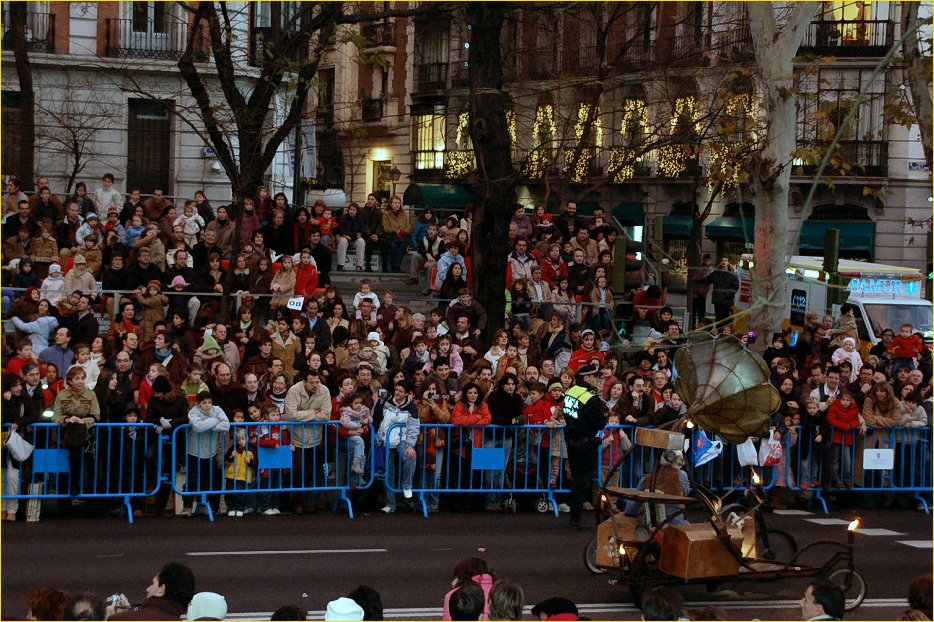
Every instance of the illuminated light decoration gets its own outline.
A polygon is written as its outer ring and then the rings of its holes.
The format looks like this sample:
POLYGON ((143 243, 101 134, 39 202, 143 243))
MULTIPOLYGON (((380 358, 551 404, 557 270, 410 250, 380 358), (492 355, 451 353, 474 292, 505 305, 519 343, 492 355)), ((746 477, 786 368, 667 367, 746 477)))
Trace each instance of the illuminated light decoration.
POLYGON ((557 135, 557 130, 554 115, 554 108, 552 104, 540 104, 536 110, 536 116, 532 132, 533 143, 534 147, 530 150, 527 160, 524 173, 528 179, 541 179, 548 165, 552 162, 554 146, 557 135))
MULTIPOLYGON (((678 143, 661 146, 658 151, 658 173, 667 177, 677 177, 688 169, 688 163, 696 157, 696 151, 689 143, 678 143)), ((675 110, 670 122, 670 136, 678 134, 683 123, 691 124, 695 133, 699 135, 702 131, 700 115, 696 96, 679 97, 675 101, 675 110)))
POLYGON ((592 126, 592 135, 594 139, 590 146, 583 146, 588 115, 590 115, 592 104, 582 102, 579 106, 575 130, 575 134, 579 147, 565 154, 566 167, 577 153, 577 160, 573 171, 570 171, 570 181, 577 183, 584 181, 595 158, 595 149, 602 147, 603 131, 599 105, 596 109, 592 126))
POLYGON ((736 188, 748 178, 748 169, 744 157, 756 143, 756 133, 754 129, 758 120, 753 97, 750 93, 729 95, 725 107, 725 123, 735 123, 735 127, 721 126, 719 133, 725 138, 707 145, 709 169, 707 179, 707 186, 710 191, 721 181, 725 188, 736 188))
POLYGON ((517 126, 515 110, 509 108, 506 112, 507 125, 507 129, 510 139, 511 145, 517 145, 517 126))
POLYGON ((469 123, 469 112, 459 112, 455 134, 456 150, 450 150, 445 153, 445 177, 451 179, 462 178, 476 168, 473 146, 468 127, 469 123))
POLYGON ((861 295, 894 296, 904 295, 911 296, 916 296, 919 291, 919 285, 917 281, 905 281, 901 279, 881 278, 876 279, 870 278, 852 278, 846 288, 848 292, 861 295))
POLYGON ((623 183, 635 176, 635 163, 641 162, 642 157, 633 157, 637 146, 641 144, 648 121, 647 107, 644 101, 640 99, 626 98, 623 103, 623 115, 620 127, 620 133, 626 146, 614 147, 611 151, 607 171, 613 183, 623 183))

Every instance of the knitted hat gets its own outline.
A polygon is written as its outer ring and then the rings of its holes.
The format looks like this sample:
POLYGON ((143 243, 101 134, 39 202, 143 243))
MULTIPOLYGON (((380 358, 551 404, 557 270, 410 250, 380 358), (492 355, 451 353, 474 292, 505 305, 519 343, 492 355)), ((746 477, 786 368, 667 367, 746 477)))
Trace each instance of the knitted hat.
POLYGON ((221 349, 218 343, 214 337, 209 335, 205 337, 203 342, 199 350, 203 352, 210 349, 221 349))
POLYGON ((82 255, 76 255, 74 259, 74 264, 85 264, 87 263, 87 259, 82 255))
POLYGON ((60 264, 56 263, 52 263, 49 268, 48 272, 50 275, 54 273, 60 273, 62 272, 62 268, 60 264))
POLYGON ((85 217, 85 221, 87 221, 93 218, 94 219, 99 221, 99 218, 95 212, 88 212, 85 217))
POLYGON ((27 256, 23 256, 20 260, 19 266, 22 267, 26 265, 30 265, 34 262, 33 261, 27 254, 27 256))
POLYGON ((364 610, 353 599, 346 597, 341 597, 328 603, 324 617, 324 620, 364 620, 364 610))
POLYGON ((848 337, 844 338, 843 342, 844 346, 847 342, 851 343, 854 347, 855 348, 857 344, 855 339, 851 337, 848 337))
POLYGON ((563 390, 565 389, 563 385, 560 381, 556 381, 551 383, 548 387, 549 391, 553 390, 556 388, 563 390))
POLYGON ((161 285, 160 281, 153 279, 148 282, 147 287, 154 286, 157 290, 161 291, 161 285))
POLYGON ((185 280, 183 276, 177 275, 172 279, 171 283, 171 287, 181 286, 184 287, 189 285, 185 280))
POLYGON ((114 205, 112 205, 108 208, 107 212, 108 216, 111 214, 118 214, 119 212, 118 208, 114 205))

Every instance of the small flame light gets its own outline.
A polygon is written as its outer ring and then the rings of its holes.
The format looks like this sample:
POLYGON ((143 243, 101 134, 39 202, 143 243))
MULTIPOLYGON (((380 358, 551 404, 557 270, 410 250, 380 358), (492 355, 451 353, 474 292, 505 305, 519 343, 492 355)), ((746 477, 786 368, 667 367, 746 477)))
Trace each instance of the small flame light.
POLYGON ((624 544, 620 544, 618 548, 618 552, 621 557, 625 557, 627 555, 625 546, 624 544))
POLYGON ((608 500, 606 495, 602 493, 600 499, 602 504, 608 503, 607 502, 608 500))
POLYGON ((852 533, 856 531, 860 527, 861 521, 860 517, 855 517, 849 524, 847 530, 852 533))
POLYGON ((761 479, 759 475, 756 471, 753 471, 752 478, 752 480, 753 484, 757 486, 761 484, 761 479))
POLYGON ((694 423, 692 420, 688 419, 685 424, 687 429, 693 429, 694 427, 694 423))

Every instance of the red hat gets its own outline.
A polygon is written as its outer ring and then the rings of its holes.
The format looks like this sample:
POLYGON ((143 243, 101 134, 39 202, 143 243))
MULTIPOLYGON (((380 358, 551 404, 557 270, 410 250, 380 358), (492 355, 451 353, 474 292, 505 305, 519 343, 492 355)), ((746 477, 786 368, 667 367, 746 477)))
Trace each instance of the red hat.
POLYGON ((161 291, 161 285, 160 281, 153 279, 155 280, 150 280, 147 285, 147 287, 152 286, 153 286, 157 288, 157 290, 161 291))

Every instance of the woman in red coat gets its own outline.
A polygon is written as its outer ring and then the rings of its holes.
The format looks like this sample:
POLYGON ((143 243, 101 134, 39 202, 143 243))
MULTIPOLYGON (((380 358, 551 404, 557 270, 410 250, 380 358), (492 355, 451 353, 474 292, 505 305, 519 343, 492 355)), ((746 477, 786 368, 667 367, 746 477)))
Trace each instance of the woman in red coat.
POLYGON ((843 390, 827 411, 827 422, 833 428, 834 464, 834 486, 839 485, 841 481, 846 488, 853 488, 852 468, 852 448, 854 444, 855 430, 865 433, 865 425, 861 423, 859 416, 859 409, 851 393, 843 390))
MULTIPOLYGON (((461 397, 455 406, 451 416, 451 423, 457 426, 487 426, 491 424, 491 414, 483 398, 484 393, 476 383, 470 382, 463 387, 461 397)), ((457 462, 457 466, 451 465, 449 478, 449 486, 459 488, 472 488, 472 482, 470 433, 462 430, 458 441, 455 441, 450 456, 451 460, 457 462)), ((483 429, 474 427, 472 448, 483 448, 483 429)), ((470 509, 467 507, 458 506, 458 509, 470 509)))

